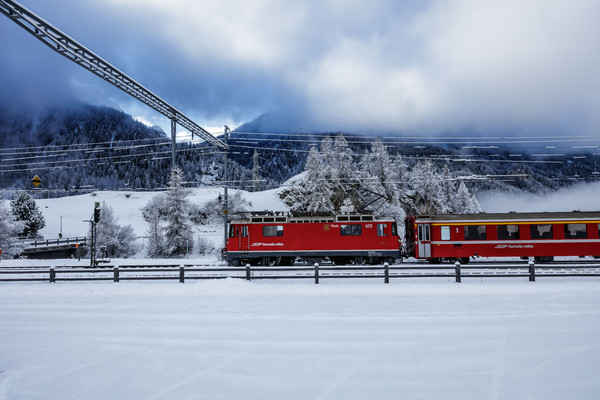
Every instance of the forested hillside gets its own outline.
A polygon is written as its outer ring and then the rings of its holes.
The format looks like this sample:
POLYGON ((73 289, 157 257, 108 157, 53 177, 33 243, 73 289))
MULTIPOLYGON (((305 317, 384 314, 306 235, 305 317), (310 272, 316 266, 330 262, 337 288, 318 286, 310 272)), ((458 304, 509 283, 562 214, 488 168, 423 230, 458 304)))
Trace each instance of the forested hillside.
MULTIPOLYGON (((160 128, 148 127, 123 112, 110 108, 80 104, 68 107, 54 107, 41 112, 29 113, 19 110, 0 109, 0 188, 5 189, 33 189, 31 179, 37 175, 43 180, 36 197, 50 197, 81 193, 86 190, 113 190, 117 189, 148 190, 166 187, 171 164, 171 141, 160 128)), ((213 184, 221 176, 222 155, 216 153, 214 148, 205 144, 180 143, 177 149, 177 163, 184 172, 184 181, 193 184, 213 184)), ((250 179, 251 172, 232 162, 229 169, 231 178, 241 182, 250 179)))
MULTIPOLYGON (((53 197, 105 189, 152 190, 166 187, 171 165, 171 141, 160 128, 148 127, 121 111, 105 107, 78 104, 52 107, 42 111, 32 112, 21 109, 0 109, 0 189, 34 189, 31 180, 37 174, 43 181, 34 197, 53 197)), ((597 154, 592 150, 587 154, 575 158, 573 153, 545 157, 521 151, 519 156, 515 158, 514 149, 504 146, 487 149, 461 144, 428 142, 427 138, 410 142, 399 137, 383 138, 383 144, 391 157, 401 156, 410 170, 419 162, 429 160, 438 171, 447 170, 448 178, 463 181, 474 192, 489 189, 539 191, 554 189, 579 180, 597 179, 597 154)), ((303 171, 311 147, 318 147, 324 137, 335 137, 340 133, 265 133, 255 124, 245 124, 229 135, 229 186, 250 190, 259 190, 276 187, 303 171)), ((181 143, 177 150, 177 163, 184 173, 183 181, 185 186, 201 186, 222 184, 223 155, 210 145, 181 143)), ((370 150, 376 137, 344 134, 356 163, 370 150)))

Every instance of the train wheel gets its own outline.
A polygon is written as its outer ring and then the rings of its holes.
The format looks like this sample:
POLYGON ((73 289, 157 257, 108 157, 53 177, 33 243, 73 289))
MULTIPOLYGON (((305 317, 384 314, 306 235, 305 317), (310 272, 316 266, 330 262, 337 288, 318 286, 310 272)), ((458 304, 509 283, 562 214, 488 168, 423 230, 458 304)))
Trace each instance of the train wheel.
POLYGON ((386 261, 389 265, 393 265, 395 261, 396 260, 392 257, 389 257, 385 259, 385 263, 386 261))
POLYGON ((239 266, 240 264, 240 259, 236 258, 230 261, 230 265, 235 266, 239 266))
POLYGON ((442 262, 442 258, 437 257, 435 258, 431 258, 427 259, 428 262, 432 264, 440 264, 442 262))
POLYGON ((464 264, 468 264, 470 260, 470 258, 468 257, 461 257, 460 259, 459 257, 459 262, 464 265, 464 264))

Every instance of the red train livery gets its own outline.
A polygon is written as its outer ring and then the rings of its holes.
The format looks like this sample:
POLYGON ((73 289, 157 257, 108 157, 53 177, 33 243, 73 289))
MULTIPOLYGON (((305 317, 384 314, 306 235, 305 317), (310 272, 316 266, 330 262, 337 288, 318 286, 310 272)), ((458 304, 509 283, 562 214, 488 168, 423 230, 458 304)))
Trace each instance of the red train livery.
POLYGON ((468 262, 471 256, 492 257, 532 257, 538 261, 551 261, 556 256, 600 256, 600 212, 575 212, 507 213, 498 213, 462 214, 410 216, 405 219, 406 255, 436 263, 444 259, 468 262))
POLYGON ((273 265, 277 264, 290 265, 298 256, 312 263, 327 258, 338 264, 354 262, 361 263, 367 262, 374 263, 392 262, 400 256, 401 245, 397 232, 396 223, 393 218, 368 215, 310 216, 303 217, 292 216, 281 213, 272 213, 261 215, 253 215, 247 218, 234 219, 230 222, 228 239, 224 256, 230 265, 252 264, 273 265))

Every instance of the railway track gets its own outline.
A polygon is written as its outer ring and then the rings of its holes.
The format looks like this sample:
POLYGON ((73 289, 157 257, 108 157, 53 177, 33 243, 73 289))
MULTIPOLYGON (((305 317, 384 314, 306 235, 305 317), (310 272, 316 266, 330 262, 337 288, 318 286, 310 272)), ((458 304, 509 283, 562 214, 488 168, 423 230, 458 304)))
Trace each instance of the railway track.
POLYGON ((110 281, 117 282, 131 280, 177 280, 181 282, 192 280, 233 278, 250 280, 281 279, 311 279, 318 283, 322 279, 379 279, 388 282, 395 279, 416 278, 443 278, 457 280, 472 278, 529 278, 530 281, 540 277, 600 277, 600 262, 577 261, 532 265, 525 262, 505 262, 499 263, 487 262, 473 263, 463 266, 451 264, 439 264, 435 265, 419 262, 403 263, 391 265, 362 266, 352 265, 297 265, 285 267, 260 266, 256 267, 230 267, 221 262, 200 264, 192 263, 155 264, 151 263, 122 265, 108 264, 95 268, 86 268, 75 265, 66 265, 60 266, 43 265, 0 267, 0 282, 51 282, 84 281, 110 281))

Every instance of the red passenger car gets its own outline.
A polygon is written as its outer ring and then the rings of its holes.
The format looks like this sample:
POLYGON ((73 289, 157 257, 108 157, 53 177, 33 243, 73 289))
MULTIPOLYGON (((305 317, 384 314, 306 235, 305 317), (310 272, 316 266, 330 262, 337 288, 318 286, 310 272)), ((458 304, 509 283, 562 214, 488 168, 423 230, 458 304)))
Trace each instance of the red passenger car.
POLYGON ((224 255, 230 265, 251 264, 273 265, 277 264, 290 265, 297 257, 313 263, 327 258, 338 264, 354 262, 359 263, 381 263, 385 261, 391 262, 400 257, 400 246, 395 219, 388 217, 378 217, 371 215, 305 216, 291 216, 284 213, 270 213, 231 220, 229 227, 229 235, 224 255))
POLYGON ((406 255, 439 263, 444 259, 468 262, 471 256, 492 257, 532 257, 538 261, 550 261, 557 256, 600 256, 600 212, 575 212, 507 213, 499 213, 461 214, 410 216, 406 218, 406 255))

